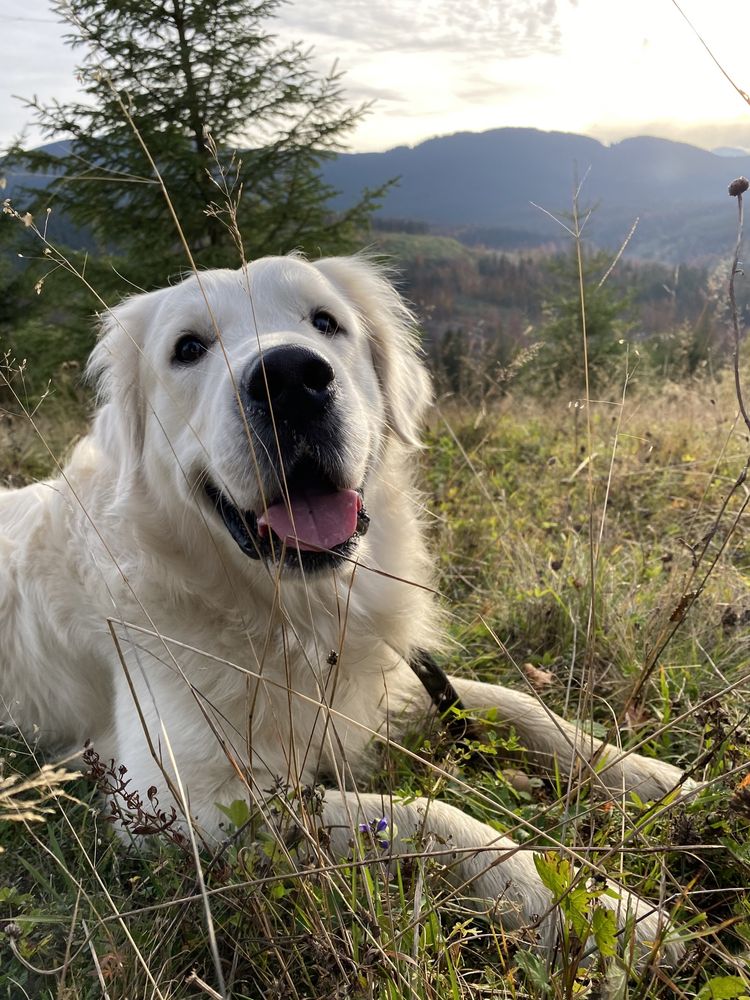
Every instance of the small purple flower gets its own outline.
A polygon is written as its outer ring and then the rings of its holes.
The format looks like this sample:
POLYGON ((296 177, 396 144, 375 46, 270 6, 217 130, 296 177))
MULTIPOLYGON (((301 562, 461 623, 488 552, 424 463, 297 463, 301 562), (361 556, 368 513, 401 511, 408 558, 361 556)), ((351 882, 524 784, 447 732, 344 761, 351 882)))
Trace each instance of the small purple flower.
POLYGON ((391 833, 389 821, 387 817, 382 817, 367 823, 363 823, 359 824, 359 832, 364 835, 369 835, 382 850, 389 849, 391 841, 390 838, 391 833))

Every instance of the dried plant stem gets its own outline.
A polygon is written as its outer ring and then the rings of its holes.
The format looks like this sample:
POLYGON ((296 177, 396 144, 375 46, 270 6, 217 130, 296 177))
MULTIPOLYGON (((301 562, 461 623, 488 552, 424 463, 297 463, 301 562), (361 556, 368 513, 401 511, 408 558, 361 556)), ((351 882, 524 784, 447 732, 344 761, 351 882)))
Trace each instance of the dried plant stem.
POLYGON ((194 969, 185 980, 186 984, 189 985, 195 986, 213 1000, 223 1000, 222 995, 198 976, 198 975, 194 969))
MULTIPOLYGON (((694 556, 692 569, 677 606, 671 613, 669 620, 647 658, 637 682, 630 694, 620 715, 622 719, 637 701, 658 663, 663 652, 703 591, 719 559, 723 553, 750 501, 747 494, 718 549, 699 583, 693 588, 693 583, 722 522, 730 502, 740 488, 745 484, 750 466, 750 455, 724 500, 710 530, 705 536, 699 554, 694 556)), ((744 401, 739 366, 741 334, 735 287, 736 276, 743 273, 740 259, 743 234, 743 194, 750 187, 750 183, 745 177, 739 177, 730 183, 728 190, 729 195, 738 199, 738 228, 728 288, 734 336, 734 378, 737 403, 746 426, 750 432, 750 419, 744 401)))
POLYGON ((106 983, 100 962, 92 938, 90 934, 85 919, 81 921, 86 936, 88 945, 102 993, 103 1000, 110 1000, 110 995, 106 987, 106 983))
POLYGON ((738 273, 743 273, 740 262, 740 258, 743 230, 743 196, 741 180, 745 180, 741 178, 731 184, 729 189, 731 194, 734 186, 737 185, 738 225, 737 238, 729 283, 729 295, 734 335, 734 365, 735 387, 739 408, 746 425, 750 431, 750 419, 745 406, 741 383, 739 368, 739 358, 741 334, 736 300, 735 285, 735 280, 738 273))
POLYGON ((620 718, 624 718, 636 702, 660 660, 662 654, 702 593, 718 561, 734 533, 750 501, 750 496, 746 496, 717 552, 697 586, 693 589, 692 584, 722 521, 731 499, 745 482, 748 470, 747 462, 740 474, 725 498, 710 530, 706 535, 700 553, 696 558, 689 577, 677 606, 671 613, 667 627, 662 632, 654 647, 647 658, 642 671, 620 714, 620 718))
POLYGON ((675 7, 691 29, 711 59, 726 79, 737 93, 746 103, 750 104, 750 95, 740 87, 736 83, 722 65, 704 39, 682 9, 677 0, 672 0, 675 7))
POLYGON ((190 811, 188 798, 173 751, 168 732, 163 720, 161 720, 161 735, 168 754, 180 797, 179 801, 182 806, 184 814, 187 820, 186 827, 193 853, 199 892, 203 901, 204 917, 209 947, 219 988, 213 995, 221 1000, 227 1000, 228 997, 209 898, 207 894, 202 865, 193 822, 190 821, 190 811))

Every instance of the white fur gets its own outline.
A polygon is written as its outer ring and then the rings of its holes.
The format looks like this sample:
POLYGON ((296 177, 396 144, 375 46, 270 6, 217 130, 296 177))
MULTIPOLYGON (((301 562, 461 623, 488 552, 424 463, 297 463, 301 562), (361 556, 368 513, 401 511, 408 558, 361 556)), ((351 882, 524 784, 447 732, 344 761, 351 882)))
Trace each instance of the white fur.
MULTIPOLYGON (((168 289, 128 299, 107 317, 90 365, 100 384, 101 401, 91 432, 77 447, 61 478, 0 495, 0 695, 6 720, 62 749, 79 748, 89 738, 102 757, 126 764, 133 788, 159 787, 161 804, 183 805, 175 781, 174 759, 196 828, 207 838, 220 836, 218 804, 246 797, 260 803, 275 782, 313 784, 324 774, 330 786, 318 825, 329 828, 333 851, 346 855, 353 825, 388 813, 398 825, 399 851, 421 829, 457 852, 452 877, 472 895, 491 901, 507 927, 522 927, 547 912, 551 901, 529 854, 454 807, 438 802, 386 803, 377 795, 351 791, 374 769, 373 731, 397 740, 405 722, 428 712, 430 702, 406 662, 415 649, 434 647, 439 640, 430 574, 409 468, 429 394, 428 379, 414 349, 411 317, 389 282, 366 260, 341 258, 312 263, 292 257, 261 259, 243 270, 206 272, 168 289), (256 470, 264 466, 237 402, 236 386, 253 358, 279 344, 311 345, 335 368, 344 435, 340 452, 352 484, 363 480, 371 527, 357 549, 357 562, 305 576, 244 557, 201 491, 206 472, 244 510, 263 503, 256 470), (171 363, 174 343, 187 330, 214 341, 209 354, 192 367, 171 363), (326 338, 308 322, 315 308, 330 310, 347 332, 326 338)), ((494 708, 543 767, 578 768, 600 748, 526 694, 454 677, 466 708, 494 708)), ((643 798, 659 796, 676 784, 680 773, 670 765, 606 748, 598 763, 598 783, 616 793, 634 787, 643 798)), ((620 908, 643 916, 634 932, 641 943, 655 939, 662 915, 623 891, 620 908)), ((539 926, 541 943, 552 946, 558 925, 553 911, 539 926)))

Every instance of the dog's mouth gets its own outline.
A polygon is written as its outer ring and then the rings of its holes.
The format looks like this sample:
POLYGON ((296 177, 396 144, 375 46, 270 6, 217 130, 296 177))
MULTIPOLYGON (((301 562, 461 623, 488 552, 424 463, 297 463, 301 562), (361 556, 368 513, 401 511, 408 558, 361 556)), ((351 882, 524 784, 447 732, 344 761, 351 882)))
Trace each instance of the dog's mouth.
POLYGON ((339 488, 320 469, 302 463, 287 476, 285 494, 269 502, 259 511, 240 511, 222 490, 209 480, 205 484, 205 492, 231 535, 243 553, 251 558, 278 561, 282 559, 289 566, 304 566, 307 570, 329 566, 352 554, 359 538, 365 534, 369 526, 369 517, 365 509, 361 489, 339 488))

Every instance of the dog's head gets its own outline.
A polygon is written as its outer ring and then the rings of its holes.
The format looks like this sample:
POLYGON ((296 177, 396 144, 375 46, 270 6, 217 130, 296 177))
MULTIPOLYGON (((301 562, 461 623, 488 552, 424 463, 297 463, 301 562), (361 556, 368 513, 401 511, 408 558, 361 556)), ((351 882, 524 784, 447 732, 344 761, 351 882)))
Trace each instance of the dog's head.
POLYGON ((196 510, 226 529, 246 556, 315 569, 352 554, 368 525, 368 492, 390 443, 416 446, 421 418, 429 397, 429 382, 415 349, 412 317, 393 287, 373 264, 361 258, 332 258, 310 263, 298 257, 263 258, 238 271, 214 271, 192 276, 179 285, 126 300, 105 319, 103 336, 91 357, 90 370, 99 378, 104 404, 94 430, 102 446, 116 454, 121 465, 138 472, 157 501, 196 510))

